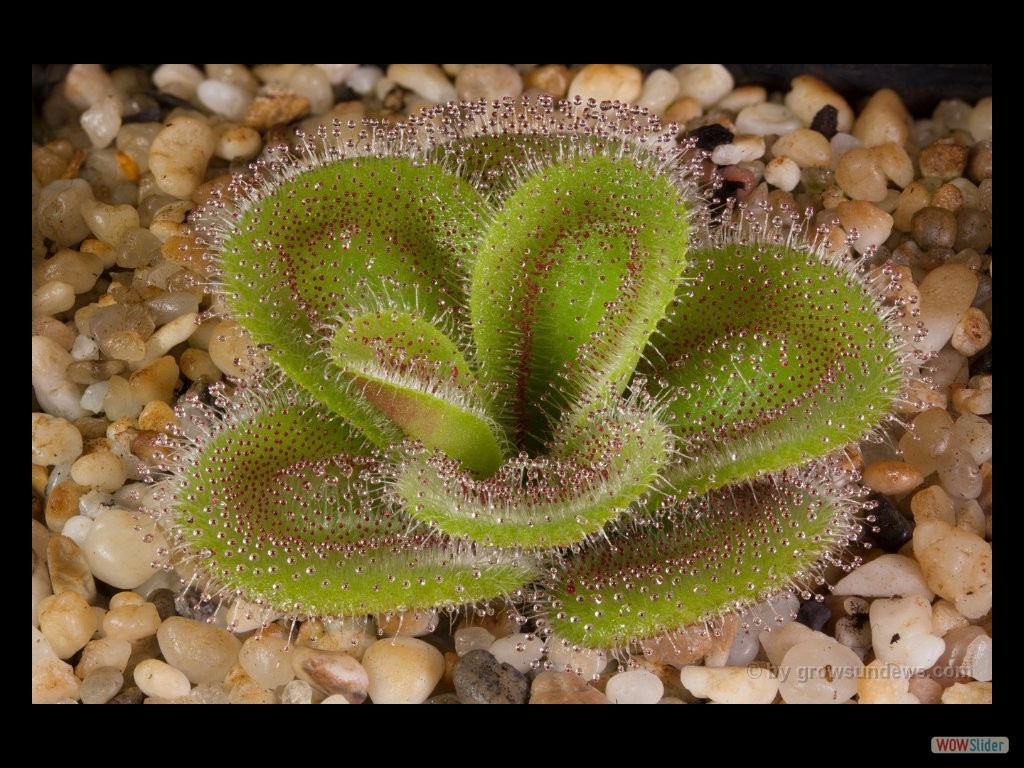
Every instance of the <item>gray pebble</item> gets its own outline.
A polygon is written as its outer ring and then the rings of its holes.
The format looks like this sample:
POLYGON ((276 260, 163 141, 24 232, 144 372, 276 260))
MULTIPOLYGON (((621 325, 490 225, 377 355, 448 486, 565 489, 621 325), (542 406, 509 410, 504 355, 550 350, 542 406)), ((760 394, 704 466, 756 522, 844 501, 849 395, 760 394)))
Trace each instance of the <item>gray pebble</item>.
POLYGON ((969 248, 983 254, 992 243, 992 222, 991 213, 974 208, 966 207, 961 210, 957 217, 957 234, 954 248, 958 251, 969 248))
POLYGON ((145 698, 143 693, 137 686, 132 686, 123 690, 115 696, 108 702, 111 704, 142 704, 145 698))
POLYGON ((98 667, 89 673, 83 681, 80 688, 80 697, 83 704, 104 704, 112 700, 122 689, 124 682, 124 677, 121 671, 114 667, 98 667))
POLYGON ((452 693, 444 693, 430 698, 423 704, 460 704, 462 703, 456 694, 452 693))
POLYGON ((175 594, 172 590, 165 588, 154 590, 147 599, 156 606, 159 617, 163 621, 170 617, 177 615, 175 604, 175 594))
POLYGON ((952 247, 956 241, 957 229, 957 220, 955 215, 948 210, 932 206, 926 206, 915 213, 912 218, 912 236, 919 246, 925 249, 936 247, 952 247))
POLYGON ((508 663, 499 663, 492 654, 484 650, 473 650, 461 657, 453 672, 453 680, 458 698, 462 703, 489 704, 520 704, 525 703, 529 694, 530 684, 526 677, 508 663))

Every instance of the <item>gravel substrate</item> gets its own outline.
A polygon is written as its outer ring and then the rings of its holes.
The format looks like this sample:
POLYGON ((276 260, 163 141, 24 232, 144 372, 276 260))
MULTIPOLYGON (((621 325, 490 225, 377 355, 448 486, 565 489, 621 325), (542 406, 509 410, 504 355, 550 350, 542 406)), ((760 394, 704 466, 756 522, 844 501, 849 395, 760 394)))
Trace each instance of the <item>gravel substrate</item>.
POLYGON ((819 79, 801 74, 781 93, 753 84, 738 85, 722 65, 687 65, 644 72, 631 65, 400 65, 369 65, 171 65, 142 69, 76 65, 53 75, 33 104, 32 212, 33 703, 731 703, 990 703, 992 699, 991 543, 992 533, 992 99, 941 101, 929 117, 913 120, 896 92, 884 89, 853 106, 819 79), (813 210, 818 224, 837 221, 834 243, 857 231, 855 247, 895 287, 888 300, 916 308, 921 348, 932 354, 887 433, 860 448, 863 479, 879 503, 858 550, 866 563, 848 575, 836 570, 817 598, 783 597, 720 623, 652 643, 645 654, 582 652, 542 641, 511 607, 496 605, 473 616, 426 613, 357 618, 324 624, 266 617, 241 602, 209 604, 177 570, 152 567, 166 560, 164 535, 145 512, 148 468, 160 465, 177 422, 176 400, 242 370, 246 340, 207 290, 206 264, 188 244, 187 216, 271 143, 334 120, 395 119, 442 101, 543 94, 638 103, 692 133, 721 170, 728 191, 746 202, 813 210))

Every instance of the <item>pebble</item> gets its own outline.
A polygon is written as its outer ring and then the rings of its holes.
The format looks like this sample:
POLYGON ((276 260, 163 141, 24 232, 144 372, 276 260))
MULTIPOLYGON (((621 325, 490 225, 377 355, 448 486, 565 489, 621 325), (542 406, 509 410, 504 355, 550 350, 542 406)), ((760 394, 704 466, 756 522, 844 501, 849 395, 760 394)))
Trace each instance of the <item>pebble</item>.
POLYGON ((80 125, 92 144, 96 148, 103 148, 109 146, 115 139, 121 126, 122 108, 121 99, 113 93, 102 98, 87 109, 80 117, 80 125))
POLYGON ((61 659, 67 659, 83 648, 98 628, 98 622, 89 604, 83 596, 74 592, 62 592, 45 598, 39 603, 38 612, 40 629, 57 657, 61 659))
POLYGON ((454 646, 456 652, 460 657, 473 650, 489 650, 495 640, 494 636, 482 627, 463 627, 455 631, 454 636, 454 646))
POLYGON ((266 355, 254 344, 246 331, 233 320, 224 320, 215 329, 210 339, 208 352, 215 365, 225 374, 240 379, 247 379, 252 377, 266 365, 266 355))
POLYGON ((259 133, 251 127, 237 124, 227 124, 218 129, 215 147, 215 155, 230 162, 237 161, 247 161, 257 157, 262 147, 262 139, 259 133))
POLYGON ((923 477, 915 468, 901 461, 889 460, 871 462, 863 471, 863 482, 877 492, 889 495, 897 495, 907 493, 921 485, 923 477))
POLYGON ((267 688, 274 689, 286 684, 295 678, 291 660, 293 648, 286 638, 267 633, 257 633, 243 643, 238 655, 238 661, 246 673, 257 683, 267 688))
POLYGON ((910 117, 898 94, 890 89, 881 89, 873 94, 858 116, 852 130, 853 135, 866 147, 873 147, 891 142, 900 145, 905 144, 909 137, 910 117))
POLYGON ((616 704, 655 704, 661 700, 666 688, 658 676, 647 670, 639 669, 625 671, 612 676, 606 684, 605 693, 611 703, 616 704))
POLYGON ((756 160, 764 155, 765 149, 765 142, 761 136, 750 134, 746 135, 737 135, 732 142, 719 145, 714 148, 711 155, 712 161, 719 165, 732 165, 756 160))
POLYGON ((52 466, 72 462, 81 455, 83 447, 82 435, 75 426, 66 419, 43 413, 32 413, 32 463, 44 466, 52 466))
POLYGON ((327 112, 334 103, 334 96, 331 82, 325 70, 317 65, 304 65, 297 68, 288 81, 288 88, 295 93, 307 99, 309 103, 309 110, 312 115, 321 115, 327 112))
POLYGON ((841 225, 850 234, 856 231, 857 239, 852 247, 862 255, 871 253, 886 242, 892 232, 894 220, 892 216, 871 203, 861 200, 842 201, 835 209, 841 225))
POLYGON ((853 112, 846 100, 822 81, 810 75, 800 75, 791 80, 791 89, 784 97, 785 106, 795 114, 805 127, 809 127, 820 110, 828 104, 837 109, 836 121, 837 129, 842 132, 850 132, 853 126, 853 112))
POLYGON ((159 615, 154 604, 145 602, 140 604, 121 605, 110 609, 103 618, 102 627, 104 634, 108 637, 134 642, 156 635, 161 623, 159 615))
POLYGON ((435 103, 446 103, 457 99, 456 89, 448 78, 437 64, 390 64, 387 69, 386 75, 389 80, 435 103))
POLYGON ((307 682, 303 680, 294 680, 285 685, 281 693, 281 704, 311 704, 313 696, 313 687, 307 682))
POLYGON ((932 604, 932 620, 933 634, 943 637, 950 631, 959 627, 964 627, 968 625, 968 619, 959 612, 952 603, 945 599, 941 599, 932 604))
POLYGON ((84 110, 95 104, 108 95, 116 93, 116 88, 110 76, 100 64, 73 64, 68 72, 63 83, 64 96, 69 102, 80 110, 84 110))
POLYGON ((221 628, 182 617, 174 616, 163 621, 157 633, 157 640, 165 660, 184 673, 192 684, 221 682, 238 659, 241 643, 235 636, 221 628))
POLYGON ((133 685, 125 688, 108 703, 113 704, 142 704, 145 698, 143 692, 137 687, 133 685))
POLYGON ((917 525, 913 537, 914 555, 920 564, 925 578, 930 588, 940 596, 953 602, 957 610, 969 619, 976 619, 985 615, 991 609, 992 599, 991 545, 975 534, 937 520, 930 520, 917 525))
POLYGON ((957 682, 967 682, 972 679, 991 680, 991 639, 980 626, 964 625, 950 628, 944 636, 945 650, 927 674, 945 689, 957 682))
POLYGON ((957 214, 956 237, 954 245, 955 250, 973 249, 979 253, 985 253, 992 244, 992 219, 991 212, 972 207, 962 207, 957 214))
POLYGON ((134 670, 133 679, 140 690, 148 697, 154 697, 168 699, 179 698, 188 695, 191 689, 188 678, 183 672, 162 661, 155 659, 147 659, 138 664, 134 670))
POLYGON ((80 682, 69 664, 55 657, 49 657, 36 662, 32 666, 32 693, 31 700, 33 704, 51 704, 71 700, 79 700, 80 682))
POLYGON ((506 663, 500 663, 490 652, 483 650, 473 650, 461 656, 453 671, 453 683, 460 702, 466 704, 521 704, 526 702, 530 692, 530 682, 523 673, 506 663))
POLYGON ((798 643, 787 651, 778 670, 779 692, 786 704, 839 704, 850 700, 857 692, 857 681, 865 666, 855 652, 832 639, 813 638, 798 643))
POLYGON ((639 69, 630 65, 614 64, 588 64, 581 69, 571 81, 567 97, 571 99, 578 97, 584 100, 593 99, 598 102, 607 101, 616 101, 624 103, 634 103, 642 94, 643 76, 639 69))
POLYGON ((215 150, 215 138, 212 130, 206 121, 194 116, 182 115, 169 120, 153 140, 149 155, 149 164, 158 188, 169 195, 181 198, 190 198, 203 181, 207 165, 215 150))
MULTIPOLYGON (((986 415, 992 413, 992 386, 991 375, 972 377, 966 388, 954 389, 952 399, 954 408, 961 413, 971 413, 977 415, 986 415)), ((962 495, 971 499, 975 496, 963 491, 962 495)))
POLYGON ((943 704, 992 704, 993 702, 991 682, 974 682, 970 683, 956 683, 943 692, 941 700, 943 704))
POLYGON ((751 665, 744 667, 718 667, 686 666, 681 671, 680 676, 683 686, 699 699, 709 699, 720 704, 771 704, 779 690, 779 680, 769 669, 751 665))
POLYGON ((736 129, 743 133, 759 135, 771 135, 782 136, 803 127, 800 119, 787 107, 780 104, 768 102, 763 102, 743 108, 736 117, 735 122, 736 129))
POLYGON ((832 167, 832 148, 828 140, 819 132, 807 129, 800 128, 780 137, 772 146, 771 150, 773 155, 778 156, 783 155, 789 157, 802 168, 814 167, 827 168, 832 167))
POLYGON ((71 518, 79 515, 81 500, 87 489, 68 479, 53 486, 47 497, 44 513, 47 527, 55 533, 62 533, 67 523, 71 518))
POLYGON ((199 84, 196 91, 196 95, 200 103, 212 112, 233 121, 241 120, 245 115, 252 100, 252 94, 243 88, 233 84, 213 79, 207 79, 199 84))
POLYGON ((915 494, 911 500, 911 509, 916 523, 922 523, 929 520, 937 520, 951 525, 955 523, 955 511, 952 501, 949 496, 940 485, 934 485, 915 494))
POLYGON ((97 593, 94 579, 79 545, 69 537, 62 535, 55 535, 50 538, 47 548, 47 565, 52 588, 55 594, 70 592, 78 594, 87 602, 95 600, 97 593))
POLYGON ((163 64, 154 71, 151 77, 153 84, 161 91, 170 92, 179 97, 188 100, 196 94, 198 87, 205 79, 203 72, 191 64, 163 64))
POLYGON ((101 668, 113 668, 123 673, 127 667, 133 648, 131 643, 125 639, 110 637, 103 637, 88 642, 83 649, 75 670, 78 677, 85 679, 94 671, 101 668))
POLYGON ((31 376, 33 389, 40 407, 50 415, 70 420, 77 419, 87 414, 80 404, 83 388, 67 379, 67 368, 73 361, 68 352, 51 339, 41 336, 32 336, 31 376))
POLYGON ((57 281, 50 281, 33 291, 31 299, 32 313, 37 316, 51 316, 59 314, 73 308, 75 301, 75 295, 73 287, 69 284, 57 281))
POLYGON ((38 661, 48 658, 56 658, 56 655, 43 634, 37 627, 32 626, 32 663, 34 664, 38 661))
POLYGON ((543 671, 535 678, 531 686, 529 704, 609 704, 610 700, 606 696, 573 672, 543 671))
POLYGON ((951 140, 943 139, 931 144, 921 150, 918 159, 921 175, 926 178, 932 177, 944 180, 950 180, 961 176, 966 168, 969 152, 969 147, 956 143, 951 140))
POLYGON ((664 69, 655 69, 647 75, 644 81, 641 94, 637 101, 638 105, 646 108, 655 114, 661 114, 670 104, 676 100, 679 94, 679 81, 672 73, 664 69))
POLYGON ((683 126, 701 115, 703 110, 698 102, 694 99, 690 97, 683 97, 673 102, 665 111, 663 116, 666 123, 674 123, 678 125, 683 126))
POLYGON ((368 694, 375 704, 418 704, 426 700, 442 677, 445 667, 444 657, 435 647, 415 638, 400 636, 377 641, 367 649, 363 656, 362 665, 368 676, 368 694))
POLYGON ((424 610, 396 611, 378 615, 376 619, 378 630, 386 637, 401 635, 413 637, 418 637, 429 634, 436 629, 438 619, 436 610, 426 609, 424 610))
POLYGON ((73 246, 79 243, 91 233, 81 214, 83 203, 93 199, 92 187, 84 179, 58 179, 46 185, 39 193, 34 220, 43 236, 51 240, 59 247, 73 246))
POLYGON ((107 666, 96 668, 84 678, 80 687, 80 696, 82 704, 106 704, 119 693, 124 684, 124 676, 121 669, 107 666))
POLYGON ((991 460, 992 456, 992 425, 988 421, 973 414, 968 413, 960 416, 955 423, 953 431, 953 442, 956 447, 969 453, 974 461, 979 464, 991 460))
POLYGON ((878 599, 872 602, 869 614, 872 634, 872 645, 877 658, 882 661, 910 669, 921 670, 931 667, 942 653, 945 647, 943 640, 932 634, 930 600, 919 595, 885 599, 878 599))
POLYGON ((113 492, 122 486, 127 478, 124 463, 120 457, 109 451, 98 451, 84 455, 72 463, 71 472, 72 479, 78 484, 98 491, 113 492))
POLYGON ((838 582, 833 589, 833 594, 839 596, 883 597, 904 596, 920 596, 930 601, 934 596, 934 592, 928 587, 920 567, 914 559, 898 554, 884 554, 858 567, 838 582))
POLYGON ((801 177, 800 167, 789 157, 778 155, 767 163, 764 172, 764 178, 771 185, 788 192, 793 190, 800 181, 801 177))
MULTIPOLYGON (((350 702, 343 696, 339 694, 335 694, 326 697, 319 703, 324 704, 349 704, 350 702)), ((427 703, 433 703, 429 699, 427 703)), ((450 696, 453 694, 445 694, 450 696)), ((456 704, 457 702, 451 702, 456 704)))
POLYGON ((116 507, 99 512, 89 530, 83 550, 91 571, 96 578, 120 589, 131 589, 140 585, 153 575, 152 563, 161 560, 159 550, 169 548, 165 538, 150 518, 116 507))
POLYGON ((454 86, 459 100, 476 101, 483 99, 487 101, 500 100, 507 98, 516 98, 523 92, 523 79, 517 70, 508 64, 468 64, 463 66, 455 78, 454 86))
POLYGON ((32 620, 33 626, 39 626, 38 615, 39 606, 43 600, 52 594, 52 591, 45 562, 33 549, 32 564, 32 620))
POLYGON ((789 649, 798 643, 816 638, 827 640, 827 636, 822 633, 814 631, 807 626, 798 622, 789 622, 783 626, 761 631, 758 637, 760 643, 766 655, 773 666, 778 667, 782 662, 789 649))
POLYGON ((886 198, 888 190, 888 182, 886 174, 882 169, 876 152, 871 149, 858 147, 846 152, 840 159, 835 170, 835 181, 851 199, 879 202, 886 198))
POLYGON ((968 122, 968 129, 975 141, 991 140, 992 136, 992 97, 986 97, 979 100, 971 112, 968 122))
POLYGON ((380 68, 373 65, 362 65, 356 67, 348 76, 346 80, 347 86, 360 96, 366 96, 372 92, 377 82, 384 74, 380 68))
MULTIPOLYGON (((299 646, 293 649, 291 653, 292 668, 298 678, 305 681, 320 691, 328 695, 343 695, 352 705, 361 703, 367 698, 370 682, 367 670, 356 660, 344 652, 317 649, 299 646)), ((385 703, 376 699, 375 703, 385 703)))
POLYGON ((501 663, 506 663, 521 672, 526 673, 538 666, 539 662, 545 651, 544 641, 532 634, 515 633, 495 640, 487 650, 501 663))
POLYGON ((978 281, 973 271, 963 265, 953 263, 940 266, 928 273, 920 284, 919 321, 929 332, 916 346, 924 353, 937 352, 949 341, 961 319, 970 307, 977 291, 978 281))
POLYGON ((715 105, 715 109, 738 113, 747 107, 766 102, 767 92, 764 87, 755 85, 738 86, 725 96, 715 105))
POLYGON ((580 676, 585 680, 596 680, 607 666, 610 660, 609 655, 601 650, 577 647, 551 634, 546 641, 547 658, 554 670, 559 671, 571 672, 580 676))
POLYGON ((673 68, 672 73, 678 79, 680 96, 693 98, 705 109, 713 105, 727 95, 734 88, 734 80, 730 72, 722 64, 683 64, 673 68))
POLYGON ((917 697, 909 692, 911 672, 897 665, 884 662, 877 658, 865 667, 857 683, 858 702, 862 704, 917 704, 921 703, 917 697))
POLYGON ((911 234, 919 246, 924 249, 935 248, 950 248, 955 244, 957 228, 957 217, 949 210, 930 205, 921 208, 911 217, 911 234))

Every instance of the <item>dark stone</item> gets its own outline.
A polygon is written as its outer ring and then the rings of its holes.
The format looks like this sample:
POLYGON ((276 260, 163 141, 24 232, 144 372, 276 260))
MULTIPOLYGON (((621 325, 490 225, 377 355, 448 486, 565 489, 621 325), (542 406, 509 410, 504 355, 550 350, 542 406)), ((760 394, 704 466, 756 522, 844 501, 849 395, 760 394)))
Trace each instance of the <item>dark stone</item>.
POLYGON ((970 365, 970 376, 987 375, 992 375, 992 347, 991 342, 970 365))
POLYGON ((459 702, 470 704, 524 704, 529 696, 530 684, 526 676, 507 663, 498 663, 494 656, 485 650, 474 650, 464 655, 455 666, 453 672, 453 681, 459 702))
POLYGON ((838 129, 837 122, 838 112, 837 108, 830 104, 822 107, 815 115, 810 125, 810 129, 820 133, 830 140, 836 134, 838 129))
POLYGON ((138 687, 132 686, 122 690, 109 701, 108 704, 142 704, 145 698, 143 693, 138 687))
POLYGON ((215 614, 218 602, 204 598, 201 591, 193 587, 174 597, 174 604, 177 615, 199 621, 204 623, 215 614))
POLYGON ((871 498, 877 506, 869 513, 874 518, 874 522, 868 524, 866 539, 876 545, 889 552, 895 552, 912 537, 914 525, 913 521, 904 516, 895 506, 882 495, 873 494, 871 498))
POLYGON ((696 139, 696 148, 709 151, 720 145, 732 143, 734 138, 734 134, 722 125, 715 123, 701 126, 688 133, 688 136, 696 139))
POLYGON ((813 599, 802 603, 799 608, 796 620, 813 630, 820 631, 831 618, 831 612, 828 606, 824 602, 813 599))
POLYGON ((426 704, 460 704, 462 703, 456 694, 452 693, 444 693, 430 698, 423 703, 426 704))
POLYGON ((171 589, 162 588, 154 591, 148 596, 148 600, 156 606, 161 621, 176 615, 175 594, 171 589))

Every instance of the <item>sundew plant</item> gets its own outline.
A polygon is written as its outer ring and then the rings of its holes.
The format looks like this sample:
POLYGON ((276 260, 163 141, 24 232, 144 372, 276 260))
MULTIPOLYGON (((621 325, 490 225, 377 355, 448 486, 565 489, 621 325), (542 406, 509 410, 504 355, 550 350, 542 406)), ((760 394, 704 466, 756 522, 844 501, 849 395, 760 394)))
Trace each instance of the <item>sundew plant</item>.
POLYGON ((197 218, 197 235, 207 248, 222 305, 251 336, 254 355, 270 361, 253 379, 223 388, 213 403, 188 402, 190 417, 157 512, 172 542, 171 560, 201 583, 208 597, 242 598, 274 615, 322 618, 481 606, 502 598, 540 631, 582 648, 618 648, 719 617, 785 591, 812 591, 827 564, 852 565, 844 551, 868 514, 845 448, 877 432, 901 395, 906 335, 898 308, 885 307, 847 247, 829 251, 825 237, 795 213, 710 207, 712 185, 699 180, 702 156, 642 110, 622 105, 541 101, 441 106, 400 124, 367 124, 356 139, 328 127, 293 148, 274 149, 197 218))

